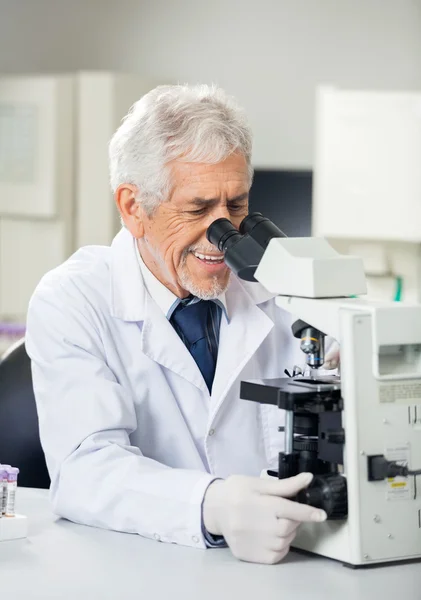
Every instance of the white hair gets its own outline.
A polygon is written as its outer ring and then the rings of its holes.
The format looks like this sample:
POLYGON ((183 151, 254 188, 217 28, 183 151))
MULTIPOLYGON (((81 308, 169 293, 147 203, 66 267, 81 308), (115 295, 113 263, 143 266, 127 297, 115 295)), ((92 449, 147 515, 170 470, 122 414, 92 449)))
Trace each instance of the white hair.
POLYGON ((252 135, 245 113, 235 100, 218 87, 205 85, 166 85, 159 86, 146 94, 134 104, 109 143, 109 165, 111 186, 114 192, 123 183, 134 184, 138 189, 138 198, 148 213, 152 213, 159 203, 167 199, 171 189, 170 172, 166 164, 175 159, 189 162, 215 164, 224 160, 233 153, 237 152, 245 157, 248 167, 250 186, 253 178, 253 169, 251 165, 252 135))

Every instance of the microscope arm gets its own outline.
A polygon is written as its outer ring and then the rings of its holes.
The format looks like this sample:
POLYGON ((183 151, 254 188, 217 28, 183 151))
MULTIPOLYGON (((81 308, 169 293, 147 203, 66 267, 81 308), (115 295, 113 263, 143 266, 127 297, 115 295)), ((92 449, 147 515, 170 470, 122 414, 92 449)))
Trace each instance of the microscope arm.
POLYGON ((341 334, 339 324, 339 315, 341 308, 348 308, 353 307, 361 309, 363 303, 365 302, 358 299, 351 298, 318 299, 287 296, 276 296, 276 303, 277 305, 296 317, 306 322, 326 335, 331 337, 340 343, 340 338, 341 334))

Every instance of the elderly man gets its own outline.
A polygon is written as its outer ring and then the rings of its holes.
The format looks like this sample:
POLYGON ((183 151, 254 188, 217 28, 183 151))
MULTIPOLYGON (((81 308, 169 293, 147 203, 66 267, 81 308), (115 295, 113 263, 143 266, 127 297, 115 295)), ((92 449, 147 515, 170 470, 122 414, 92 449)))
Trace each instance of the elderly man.
POLYGON ((51 498, 55 513, 75 522, 138 534, 158 540, 203 548, 228 545, 235 556, 246 561, 277 563, 286 555, 301 522, 325 520, 325 512, 288 500, 311 482, 310 473, 282 481, 260 478, 261 471, 275 464, 282 440, 278 431, 280 410, 238 399, 241 379, 275 377, 298 361, 299 349, 290 331, 291 317, 276 307, 273 298, 259 284, 240 281, 227 268, 219 251, 206 240, 206 230, 213 221, 225 216, 237 227, 248 212, 248 195, 252 179, 250 130, 242 110, 221 89, 205 86, 164 86, 155 89, 136 102, 109 144, 111 185, 124 226, 109 247, 85 247, 42 279, 30 303, 27 326, 27 349, 31 359, 42 441, 51 477, 51 498))

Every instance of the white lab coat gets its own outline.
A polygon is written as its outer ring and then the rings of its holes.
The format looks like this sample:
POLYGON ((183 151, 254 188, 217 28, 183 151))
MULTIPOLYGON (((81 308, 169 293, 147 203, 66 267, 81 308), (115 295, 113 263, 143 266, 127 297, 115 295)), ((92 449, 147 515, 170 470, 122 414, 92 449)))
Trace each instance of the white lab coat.
POLYGON ((64 264, 45 276, 32 297, 28 313, 26 347, 32 361, 33 379, 40 424, 40 434, 52 482, 50 493, 54 512, 72 521, 127 532, 178 544, 205 547, 201 526, 201 506, 206 488, 215 478, 236 474, 259 475, 263 469, 276 466, 278 452, 282 449, 283 437, 278 431, 283 415, 279 409, 239 399, 240 380, 277 377, 303 357, 290 331, 292 317, 275 306, 273 298, 258 284, 247 284, 233 277, 225 296, 231 320, 221 319, 220 342, 215 377, 211 396, 194 360, 162 312, 146 291, 131 235, 124 228, 109 247, 87 247, 80 250, 64 264))

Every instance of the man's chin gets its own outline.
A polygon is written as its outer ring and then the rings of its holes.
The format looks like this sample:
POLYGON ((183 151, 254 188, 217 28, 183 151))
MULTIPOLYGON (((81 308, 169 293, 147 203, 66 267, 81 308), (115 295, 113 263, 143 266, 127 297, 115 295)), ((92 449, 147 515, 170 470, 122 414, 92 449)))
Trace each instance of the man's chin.
POLYGON ((213 278, 204 285, 204 282, 190 277, 186 274, 181 279, 182 287, 191 294, 203 300, 211 300, 217 298, 227 290, 230 280, 230 270, 224 278, 213 278))

